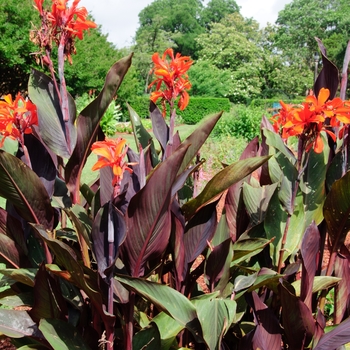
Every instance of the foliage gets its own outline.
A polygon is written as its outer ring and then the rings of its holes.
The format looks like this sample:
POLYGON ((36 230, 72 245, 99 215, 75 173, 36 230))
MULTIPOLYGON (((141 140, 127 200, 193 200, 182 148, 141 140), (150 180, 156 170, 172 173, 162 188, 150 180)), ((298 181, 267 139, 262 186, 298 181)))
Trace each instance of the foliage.
POLYGON ((339 66, 341 66, 349 36, 349 8, 346 0, 342 0, 332 1, 328 0, 316 1, 294 0, 289 4, 287 4, 283 10, 279 12, 278 18, 276 22, 277 26, 277 30, 274 39, 276 47, 280 50, 283 50, 283 55, 291 62, 298 58, 302 58, 310 68, 313 68, 314 58, 314 54, 317 50, 317 45, 313 37, 321 38, 327 49, 327 56, 339 66))
MULTIPOLYGON (((58 54, 60 86, 54 73, 50 77, 33 69, 28 88, 31 104, 19 98, 14 102, 8 96, 0 105, 0 129, 3 135, 18 140, 16 156, 0 150, 0 195, 7 200, 6 210, 0 209, 0 263, 7 267, 0 270, 0 304, 8 308, 0 308, 0 332, 13 339, 18 347, 49 349, 68 348, 97 349, 102 342, 106 348, 143 349, 199 348, 262 349, 334 349, 349 341, 349 251, 344 244, 350 222, 350 182, 347 126, 344 130, 338 121, 350 124, 350 102, 335 97, 339 75, 327 59, 320 42, 324 68, 314 87, 314 93, 299 107, 285 105, 274 119, 275 129, 265 117, 261 124, 261 142, 257 137, 249 143, 238 161, 224 166, 199 190, 199 175, 203 161, 198 154, 223 113, 215 114, 204 120, 183 142, 174 130, 177 97, 182 91, 169 85, 171 99, 162 96, 171 109, 168 125, 156 105, 150 101, 149 108, 153 132, 161 148, 158 153, 153 140, 132 106, 128 106, 138 152, 129 149, 124 139, 106 139, 99 126, 102 117, 113 100, 131 64, 132 54, 114 63, 106 76, 104 88, 75 118, 76 105, 63 83, 64 62, 58 54), (99 178, 91 185, 81 183, 81 174, 91 150, 100 156, 93 169, 99 170, 99 178), (335 287, 334 329, 327 328, 323 313, 327 289, 335 287), (322 271, 322 258, 327 235, 330 243, 330 256, 326 271, 322 271), (298 149, 290 149, 285 141, 290 136, 298 137, 298 149), (331 118, 331 124, 323 123, 326 118, 331 118), (332 135, 330 125, 336 129, 332 135)), ((163 72, 156 72, 157 79, 167 79, 171 74, 171 65, 166 65, 163 72)), ((58 49, 65 45, 66 24, 62 28, 63 39, 58 42, 58 49)), ((175 68, 182 69, 181 61, 174 61, 175 68)), ((64 11, 79 11, 74 7, 64 11)), ((36 0, 37 7, 43 3, 36 0)))
POLYGON ((201 21, 206 27, 210 27, 212 23, 218 23, 225 17, 230 14, 239 13, 239 7, 235 0, 210 0, 206 5, 201 14, 201 21))
POLYGON ((225 98, 213 98, 197 97, 195 98, 191 98, 190 102, 187 108, 183 111, 179 112, 179 115, 184 123, 189 125, 193 124, 197 124, 199 122, 205 117, 218 111, 222 111, 229 112, 231 107, 229 100, 225 98))
POLYGON ((217 137, 233 136, 239 138, 241 137, 248 141, 250 141, 254 138, 259 134, 260 126, 260 122, 263 115, 268 116, 269 115, 265 108, 257 107, 247 107, 243 105, 237 105, 232 108, 230 113, 226 113, 222 119, 218 123, 213 131, 213 135, 217 137))

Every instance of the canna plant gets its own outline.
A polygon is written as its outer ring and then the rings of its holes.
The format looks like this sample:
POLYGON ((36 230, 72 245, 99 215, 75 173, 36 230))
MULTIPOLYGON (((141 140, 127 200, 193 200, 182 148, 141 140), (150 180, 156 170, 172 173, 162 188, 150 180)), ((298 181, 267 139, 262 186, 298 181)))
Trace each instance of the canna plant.
POLYGON ((106 138, 100 127, 100 121, 116 93, 132 62, 132 54, 115 63, 107 74, 104 89, 76 116, 75 100, 67 93, 64 77, 65 57, 71 64, 75 39, 83 39, 83 31, 95 26, 87 17, 87 9, 78 7, 78 0, 69 8, 66 0, 52 2, 51 11, 44 9, 43 0, 34 0, 43 26, 32 32, 31 39, 39 45, 38 62, 48 67, 49 75, 33 69, 28 85, 29 99, 5 97, 0 103, 0 126, 6 150, 9 137, 14 140, 15 152, 0 151, 0 195, 6 199, 6 209, 0 209, 0 332, 9 337, 19 349, 176 349, 181 348, 210 349, 333 349, 349 341, 349 251, 344 242, 349 226, 348 126, 350 105, 344 98, 335 98, 339 82, 337 69, 327 58, 323 44, 319 42, 324 65, 312 94, 298 107, 282 103, 283 109, 273 119, 274 126, 263 117, 261 142, 256 138, 249 144, 238 162, 226 166, 208 182, 200 193, 196 193, 196 173, 205 160, 200 159, 199 152, 222 113, 209 117, 184 141, 175 131, 176 103, 181 111, 188 105, 190 84, 187 73, 193 61, 168 49, 161 55, 153 54, 154 74, 149 112, 158 147, 130 105, 129 111, 138 152, 133 151, 121 137, 106 138), (334 329, 327 329, 323 313, 325 299, 330 288, 334 288, 334 329), (91 151, 99 156, 92 170, 100 173, 92 184, 82 183, 82 172, 91 151), (51 59, 54 44, 58 50, 58 78, 51 59), (326 262, 322 257, 327 242, 330 249, 330 258, 326 262), (294 151, 287 140, 297 137, 298 147, 294 151), (165 118, 168 105, 170 110, 168 126, 165 118), (161 110, 154 104, 161 99, 161 110))

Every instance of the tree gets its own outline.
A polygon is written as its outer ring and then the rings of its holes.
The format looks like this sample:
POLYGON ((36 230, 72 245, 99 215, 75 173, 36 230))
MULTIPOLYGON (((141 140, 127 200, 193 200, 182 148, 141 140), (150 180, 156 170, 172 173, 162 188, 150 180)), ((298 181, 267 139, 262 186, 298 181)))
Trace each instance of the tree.
POLYGON ((209 27, 211 22, 216 23, 221 21, 227 15, 240 12, 240 8, 237 4, 235 0, 211 0, 203 10, 201 18, 203 23, 205 27, 209 27))
POLYGON ((275 37, 275 46, 280 50, 289 62, 293 61, 295 57, 302 57, 311 69, 314 63, 313 55, 318 49, 317 44, 314 38, 317 37, 321 39, 327 48, 327 54, 331 61, 335 61, 341 68, 346 46, 350 36, 350 11, 347 0, 295 0, 291 3, 286 5, 284 9, 279 12, 277 22, 277 29, 275 37))
POLYGON ((262 61, 263 51, 257 44, 255 40, 259 38, 259 30, 257 22, 250 19, 244 19, 238 12, 225 17, 220 23, 212 23, 210 32, 201 35, 196 39, 200 49, 198 53, 200 60, 207 61, 219 69, 230 71, 229 78, 224 81, 227 89, 227 96, 234 102, 245 102, 249 99, 257 96, 261 93, 262 80, 260 76, 260 65, 262 61))
POLYGON ((205 30, 200 23, 200 18, 203 6, 200 0, 182 0, 181 2, 170 0, 156 0, 142 10, 139 14, 139 20, 140 26, 137 31, 136 36, 136 43, 138 44, 147 37, 147 41, 153 42, 157 41, 157 35, 164 35, 168 37, 174 42, 173 47, 184 55, 188 55, 194 58, 196 54, 195 43, 195 38, 205 30))

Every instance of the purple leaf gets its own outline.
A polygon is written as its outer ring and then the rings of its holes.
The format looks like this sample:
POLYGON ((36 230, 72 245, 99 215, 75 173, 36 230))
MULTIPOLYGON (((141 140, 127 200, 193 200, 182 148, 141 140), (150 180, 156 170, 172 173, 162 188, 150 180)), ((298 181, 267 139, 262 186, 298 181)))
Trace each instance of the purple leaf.
POLYGON ((185 265, 183 273, 183 277, 185 278, 188 268, 188 264, 194 261, 203 251, 207 247, 208 243, 212 238, 215 232, 217 225, 217 217, 216 206, 217 202, 214 202, 200 209, 197 213, 187 224, 185 230, 184 240, 185 254, 185 265))
POLYGON ((151 101, 150 104, 150 117, 152 121, 152 124, 153 132, 155 136, 159 142, 161 146, 163 154, 164 154, 168 140, 169 140, 169 128, 165 121, 163 116, 158 107, 151 101))
POLYGON ((26 221, 44 225, 46 229, 50 230, 53 228, 54 218, 54 211, 51 205, 51 201, 45 188, 38 176, 20 160, 14 156, 1 150, 0 152, 0 182, 2 185, 0 188, 0 195, 12 203, 16 208, 18 212, 26 221))
POLYGON ((95 218, 92 228, 92 233, 93 248, 96 259, 99 272, 102 278, 111 277, 110 275, 113 271, 112 267, 114 267, 118 254, 119 247, 125 238, 126 232, 126 226, 123 214, 110 202, 108 202, 99 210, 95 218))
POLYGON ((338 325, 332 330, 324 334, 321 338, 314 350, 333 350, 349 342, 350 342, 350 331, 349 333, 350 325, 350 317, 348 318, 338 325))
POLYGON ((60 287, 57 283, 57 279, 56 279, 47 272, 44 264, 41 264, 37 273, 35 277, 34 284, 34 305, 29 313, 33 320, 37 322, 43 318, 55 318, 64 320, 68 313, 67 307, 61 291, 60 287))
POLYGON ((160 163, 154 171, 150 175, 146 184, 131 200, 129 204, 126 216, 127 232, 127 236, 121 248, 122 259, 127 268, 132 275, 137 277, 143 274, 145 263, 151 259, 155 258, 162 254, 169 242, 171 226, 171 218, 170 209, 172 201, 171 191, 183 158, 189 146, 179 148, 168 158, 164 162, 160 163))
POLYGON ((252 292, 252 295, 246 294, 246 298, 249 305, 253 308, 254 316, 254 320, 257 326, 256 327, 252 341, 252 345, 253 349, 280 350, 281 348, 281 342, 282 338, 281 333, 281 328, 278 320, 274 314, 260 299, 256 292, 252 292))
POLYGON ((280 296, 282 308, 282 323, 288 342, 290 349, 302 349, 308 345, 312 339, 315 332, 315 322, 310 309, 285 286, 286 282, 281 279, 278 288, 280 296))
POLYGON ((337 251, 343 243, 350 228, 350 172, 347 172, 342 178, 334 182, 326 198, 323 209, 324 217, 326 221, 329 235, 332 245, 332 251, 337 251))
POLYGON ((319 231, 314 221, 307 227, 303 237, 301 246, 302 266, 301 289, 300 297, 302 301, 306 304, 310 311, 312 309, 312 291, 314 279, 318 266, 319 255, 320 241, 320 236, 319 231))
POLYGON ((321 88, 325 88, 329 89, 330 93, 329 99, 333 99, 335 96, 338 89, 339 83, 339 73, 337 67, 328 59, 326 54, 326 50, 322 42, 319 38, 315 37, 315 39, 321 52, 322 58, 322 64, 323 66, 321 71, 318 76, 314 85, 314 92, 317 97, 321 88))
POLYGON ((341 77, 340 92, 340 98, 343 100, 347 99, 346 98, 346 93, 348 76, 347 71, 348 73, 348 68, 350 60, 350 40, 347 45, 347 47, 345 53, 343 64, 341 77))
POLYGON ((56 154, 67 159, 71 155, 76 143, 77 133, 75 126, 76 109, 74 100, 70 94, 68 94, 68 102, 70 115, 70 119, 66 124, 64 121, 58 96, 55 88, 52 79, 38 70, 32 69, 28 87, 28 91, 31 99, 37 108, 38 114, 40 133, 41 136, 46 145, 56 154))
POLYGON ((335 288, 335 294, 334 317, 334 323, 337 324, 341 322, 347 309, 349 310, 350 292, 349 288, 350 282, 350 268, 349 270, 350 263, 350 254, 348 249, 343 244, 340 248, 340 250, 336 256, 334 267, 334 275, 341 278, 338 284, 335 288))
POLYGON ((95 141, 99 127, 100 120, 115 96, 118 89, 127 71, 131 64, 132 53, 128 56, 120 60, 113 65, 106 76, 105 84, 101 92, 80 114, 77 120, 77 128, 78 132, 76 145, 72 154, 66 166, 65 173, 65 177, 67 185, 73 196, 75 204, 79 201, 79 197, 80 179, 82 170, 91 151, 90 149, 93 142, 95 141))

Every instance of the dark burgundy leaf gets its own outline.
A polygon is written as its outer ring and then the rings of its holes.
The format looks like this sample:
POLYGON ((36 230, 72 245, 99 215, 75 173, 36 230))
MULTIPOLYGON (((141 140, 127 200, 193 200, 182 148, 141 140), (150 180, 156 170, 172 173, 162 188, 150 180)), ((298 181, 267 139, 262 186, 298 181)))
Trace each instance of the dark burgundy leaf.
POLYGON ((43 318, 51 318, 60 319, 64 320, 68 314, 66 303, 63 297, 61 292, 60 287, 57 283, 56 279, 47 272, 44 264, 41 264, 37 273, 35 277, 34 284, 34 303, 33 307, 29 313, 34 321, 39 322, 43 318))
POLYGON ((319 255, 320 239, 320 235, 317 226, 314 221, 307 227, 307 228, 304 234, 301 245, 302 266, 301 289, 300 298, 311 311, 312 309, 312 291, 314 279, 318 266, 319 255))
POLYGON ((169 140, 169 128, 164 119, 161 112, 157 106, 151 101, 150 104, 150 116, 152 123, 153 132, 155 136, 159 142, 161 146, 163 154, 164 154, 168 140, 169 140))
POLYGON ((0 150, 0 183, 2 184, 0 188, 0 196, 5 198, 14 205, 16 209, 23 219, 29 222, 33 222, 44 225, 47 229, 51 230, 53 228, 54 220, 54 213, 49 196, 44 186, 37 175, 18 158, 6 152, 0 150))
POLYGON ((210 283, 214 284, 219 278, 220 280, 225 265, 227 256, 229 253, 229 248, 230 250, 232 240, 229 238, 213 248, 206 262, 205 272, 206 276, 210 283))
POLYGON ((74 100, 70 94, 68 94, 68 105, 70 117, 68 122, 64 122, 58 95, 51 78, 38 70, 32 69, 28 87, 28 91, 31 99, 35 104, 37 108, 39 121, 40 135, 47 146, 56 154, 67 159, 71 155, 76 143, 77 133, 75 126, 76 113, 76 109, 74 100))
POLYGON ((304 346, 308 346, 315 332, 315 322, 310 309, 285 286, 286 282, 281 279, 278 288, 280 296, 282 308, 282 323, 288 342, 290 349, 295 350, 303 349, 304 346))
POLYGON ((314 346, 317 345, 317 344, 324 333, 324 330, 326 326, 326 320, 323 314, 320 309, 318 309, 316 319, 316 327, 313 342, 314 346))
POLYGON ((130 201, 126 215, 127 233, 126 239, 121 247, 122 259, 132 276, 138 277, 143 274, 144 268, 144 264, 148 261, 157 257, 163 253, 169 242, 169 238, 171 229, 171 218, 170 209, 172 201, 171 191, 179 168, 186 153, 189 146, 179 148, 168 158, 163 162, 159 164, 149 177, 146 184, 130 201))
MULTIPOLYGON (((25 145, 27 148, 30 157, 31 165, 32 170, 37 174, 43 183, 50 198, 51 198, 54 192, 54 188, 56 176, 57 172, 55 164, 52 159, 51 155, 46 148, 36 137, 31 134, 26 134, 28 135, 24 135, 25 145)), ((16 155, 21 160, 26 164, 26 159, 24 155, 23 151, 20 146, 16 155)))
POLYGON ((337 67, 328 59, 326 54, 326 50, 322 42, 319 38, 315 38, 318 44, 318 46, 321 52, 322 58, 322 62, 323 66, 321 71, 318 76, 314 85, 314 92, 317 97, 321 88, 325 88, 329 89, 330 93, 329 99, 333 99, 337 92, 339 84, 339 73, 337 67))
POLYGON ((91 151, 91 144, 95 141, 99 127, 100 120, 115 96, 118 89, 125 75, 131 64, 132 53, 130 55, 120 60, 113 65, 106 76, 105 84, 101 92, 80 114, 77 120, 77 141, 73 153, 66 166, 65 173, 66 182, 69 189, 73 195, 74 203, 78 203, 79 199, 80 177, 87 158, 91 151))
POLYGON ((172 204, 171 213, 171 218, 172 222, 171 229, 171 241, 173 253, 174 261, 174 266, 175 284, 176 290, 180 291, 182 280, 183 282, 183 272, 185 265, 185 256, 184 239, 185 221, 180 209, 178 202, 174 200, 172 204))
POLYGON ((113 271, 112 267, 114 266, 117 258, 120 244, 124 241, 126 233, 126 223, 123 214, 110 202, 103 205, 96 215, 92 228, 92 234, 93 248, 95 255, 99 272, 102 278, 111 277, 110 275, 113 271))
POLYGON ((217 202, 215 202, 207 205, 198 211, 196 215, 187 223, 185 230, 184 240, 185 252, 185 267, 184 274, 188 273, 186 269, 188 264, 194 261, 203 251, 207 247, 208 243, 212 238, 215 232, 217 225, 217 215, 216 208, 217 202))
POLYGON ((350 331, 349 333, 350 326, 350 317, 349 317, 330 331, 324 334, 321 338, 314 350, 334 350, 343 345, 347 344, 350 340, 350 331))
POLYGON ((256 292, 252 292, 251 294, 246 294, 246 299, 248 303, 252 308, 254 313, 254 320, 257 326, 256 327, 252 341, 252 345, 253 349, 272 350, 280 350, 282 337, 281 336, 281 328, 278 320, 274 314, 260 299, 256 292))
POLYGON ((113 176, 113 172, 111 167, 104 167, 99 170, 100 174, 100 202, 101 206, 102 206, 113 199, 113 190, 114 188, 112 184, 113 176))
POLYGON ((350 302, 350 291, 349 287, 350 283, 350 254, 348 249, 343 244, 336 256, 334 267, 334 275, 341 278, 341 279, 335 288, 335 294, 334 317, 334 323, 337 324, 341 322, 347 309, 349 312, 350 302))

